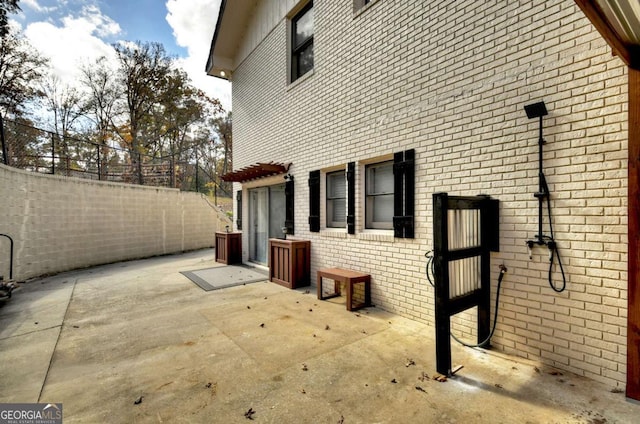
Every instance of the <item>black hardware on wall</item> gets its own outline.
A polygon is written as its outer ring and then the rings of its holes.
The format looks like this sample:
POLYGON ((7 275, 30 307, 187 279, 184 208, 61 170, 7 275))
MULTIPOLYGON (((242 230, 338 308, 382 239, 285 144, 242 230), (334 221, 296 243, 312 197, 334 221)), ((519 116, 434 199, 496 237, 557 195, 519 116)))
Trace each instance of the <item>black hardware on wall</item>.
POLYGON ((348 193, 347 206, 347 230, 348 234, 355 234, 355 162, 349 162, 347 166, 347 189, 348 193))
POLYGON ((236 225, 238 230, 242 230, 242 190, 240 190, 236 192, 237 212, 236 225))
POLYGON ((291 235, 295 234, 294 229, 294 222, 295 218, 294 211, 294 177, 290 174, 284 178, 287 179, 285 183, 285 226, 287 230, 286 234, 291 235))
POLYGON ((309 231, 314 232, 320 232, 320 170, 310 171, 308 180, 309 188, 309 231))
POLYGON ((532 249, 534 245, 545 246, 549 249, 549 264, 548 279, 550 287, 557 292, 561 292, 565 290, 566 286, 566 278, 557 246, 554 236, 550 200, 550 193, 546 179, 543 170, 543 146, 546 142, 543 138, 543 117, 548 114, 545 104, 542 100, 541 102, 523 106, 529 119, 539 118, 538 156, 539 166, 539 183, 538 192, 534 193, 534 197, 538 198, 538 234, 535 235, 535 240, 528 240, 526 243, 529 253, 530 258, 532 258, 532 249), (562 285, 558 287, 552 282, 552 271, 555 257, 557 260, 562 276, 562 285), (549 235, 543 234, 543 205, 546 201, 549 226, 549 235))
POLYGON ((394 237, 401 238, 414 238, 415 182, 415 149, 395 153, 393 169, 394 175, 394 214, 393 219, 394 237))
POLYGON ((9 280, 13 280, 13 269, 14 249, 14 242, 12 238, 9 235, 0 233, 0 236, 5 237, 9 240, 10 244, 10 250, 9 271, 9 280))

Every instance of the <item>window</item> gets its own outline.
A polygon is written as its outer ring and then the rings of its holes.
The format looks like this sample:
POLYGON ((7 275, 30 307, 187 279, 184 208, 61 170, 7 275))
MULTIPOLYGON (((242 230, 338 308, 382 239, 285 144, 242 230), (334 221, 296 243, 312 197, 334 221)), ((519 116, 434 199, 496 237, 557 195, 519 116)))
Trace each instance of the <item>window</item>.
POLYGON ((291 57, 291 81, 293 82, 314 68, 313 47, 314 25, 313 2, 309 2, 303 9, 292 18, 291 23, 292 32, 291 41, 292 50, 291 57))
POLYGON ((366 228, 379 229, 393 229, 394 201, 394 184, 393 161, 389 161, 366 166, 366 191, 365 218, 366 228))
POLYGON ((326 174, 326 227, 339 228, 344 228, 346 225, 346 188, 345 171, 338 171, 326 174))
POLYGON ((374 2, 374 0, 353 0, 354 7, 354 11, 356 12, 362 9, 366 6, 374 2))

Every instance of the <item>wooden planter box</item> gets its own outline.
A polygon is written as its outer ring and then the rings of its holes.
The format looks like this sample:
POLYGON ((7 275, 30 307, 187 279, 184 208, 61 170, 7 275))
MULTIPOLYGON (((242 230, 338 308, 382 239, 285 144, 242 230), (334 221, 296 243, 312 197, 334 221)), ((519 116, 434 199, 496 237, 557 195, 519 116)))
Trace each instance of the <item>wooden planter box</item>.
POLYGON ((295 240, 269 239, 269 279, 270 281, 292 289, 310 285, 310 241, 306 240, 295 240))
POLYGON ((215 232, 215 248, 216 262, 227 264, 242 263, 242 232, 215 232))

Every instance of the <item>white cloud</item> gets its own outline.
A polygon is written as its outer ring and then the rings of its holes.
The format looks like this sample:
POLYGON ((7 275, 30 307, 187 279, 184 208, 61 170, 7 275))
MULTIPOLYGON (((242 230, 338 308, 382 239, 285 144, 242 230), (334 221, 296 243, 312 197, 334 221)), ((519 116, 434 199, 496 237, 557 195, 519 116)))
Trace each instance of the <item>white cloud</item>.
POLYGON ((33 10, 39 12, 45 12, 47 9, 39 4, 37 0, 21 0, 19 4, 20 7, 23 8, 25 7, 33 10))
POLYGON ((167 0, 166 5, 168 13, 166 17, 167 21, 172 28, 174 36, 178 45, 187 49, 188 57, 179 60, 180 64, 191 78, 194 84, 211 96, 219 99, 227 110, 231 110, 231 85, 226 81, 206 75, 205 68, 208 57, 211 42, 216 23, 221 0, 167 0))
POLYGON ((54 74, 58 76, 63 83, 73 85, 80 77, 80 67, 84 64, 92 62, 100 56, 114 57, 114 52, 110 45, 103 41, 100 37, 117 35, 121 30, 119 25, 110 18, 102 14, 96 6, 89 6, 83 8, 78 16, 69 15, 63 18, 61 26, 57 26, 52 23, 43 21, 31 23, 26 26, 24 32, 30 43, 44 55, 50 59, 54 74))

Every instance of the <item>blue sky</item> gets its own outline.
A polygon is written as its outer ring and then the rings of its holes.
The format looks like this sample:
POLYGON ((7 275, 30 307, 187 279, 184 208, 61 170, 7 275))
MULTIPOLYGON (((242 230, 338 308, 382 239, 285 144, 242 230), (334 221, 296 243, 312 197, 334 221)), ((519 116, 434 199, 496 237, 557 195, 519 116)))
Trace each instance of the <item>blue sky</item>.
POLYGON ((112 44, 128 41, 159 42, 163 44, 167 52, 179 58, 179 64, 190 76, 194 84, 212 96, 220 99, 227 110, 231 108, 230 84, 217 78, 206 76, 204 70, 221 0, 20 0, 21 12, 11 17, 16 25, 20 28, 33 46, 50 59, 53 71, 62 81, 71 85, 78 79, 80 65, 91 62, 102 55, 113 55, 112 44))
POLYGON ((170 53, 185 57, 188 53, 185 47, 177 45, 172 29, 166 20, 167 10, 164 0, 136 0, 132 1, 122 0, 108 0, 99 2, 104 13, 109 16, 120 25, 123 31, 122 37, 132 41, 136 40, 161 42, 170 53))

